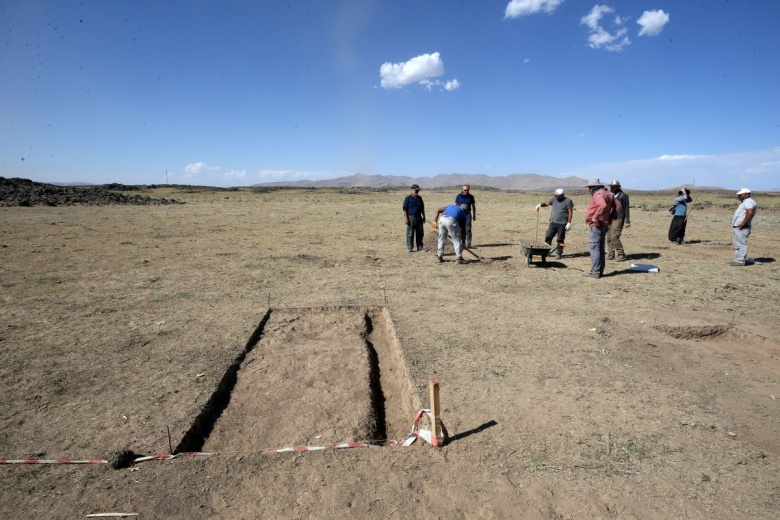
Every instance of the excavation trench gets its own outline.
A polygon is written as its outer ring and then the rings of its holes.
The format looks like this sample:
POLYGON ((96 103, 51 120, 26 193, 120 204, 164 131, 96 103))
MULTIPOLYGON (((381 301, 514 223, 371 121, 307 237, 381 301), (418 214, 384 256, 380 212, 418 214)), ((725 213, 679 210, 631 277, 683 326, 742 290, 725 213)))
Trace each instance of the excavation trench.
POLYGON ((380 444, 386 440, 402 438, 408 431, 415 413, 422 405, 414 388, 389 312, 384 308, 346 307, 275 309, 267 312, 242 351, 228 368, 217 387, 174 451, 228 451, 249 452, 300 445, 320 445, 347 442, 368 442, 380 444))

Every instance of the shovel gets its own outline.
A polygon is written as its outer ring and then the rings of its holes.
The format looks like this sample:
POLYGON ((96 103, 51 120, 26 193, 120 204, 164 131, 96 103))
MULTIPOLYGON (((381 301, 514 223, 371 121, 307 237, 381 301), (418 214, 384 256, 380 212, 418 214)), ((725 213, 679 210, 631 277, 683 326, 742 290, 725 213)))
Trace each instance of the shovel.
POLYGON ((478 261, 482 261, 483 259, 469 248, 463 247, 463 251, 467 251, 472 255, 477 258, 478 261))

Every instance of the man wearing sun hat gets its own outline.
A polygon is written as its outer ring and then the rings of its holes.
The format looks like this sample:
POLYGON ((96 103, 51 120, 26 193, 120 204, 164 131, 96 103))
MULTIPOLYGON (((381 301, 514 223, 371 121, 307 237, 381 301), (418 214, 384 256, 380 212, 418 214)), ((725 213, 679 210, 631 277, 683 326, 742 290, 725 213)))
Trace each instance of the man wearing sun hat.
POLYGON ((555 259, 561 259, 565 241, 564 243, 566 233, 571 227, 574 206, 572 200, 566 197, 563 189, 560 188, 555 190, 554 195, 548 202, 544 202, 536 206, 537 213, 541 207, 552 206, 549 224, 545 237, 545 242, 551 246, 553 237, 557 234, 557 245, 555 259))
POLYGON ((621 203, 616 198, 614 194, 605 189, 604 185, 597 177, 590 180, 586 186, 591 191, 591 198, 586 211, 585 221, 589 229, 589 247, 591 259, 591 272, 584 273, 586 277, 598 278, 603 277, 606 260, 605 247, 606 236, 612 221, 622 209, 621 203))
POLYGON ((419 196, 420 186, 414 183, 411 187, 411 193, 404 198, 403 205, 403 210, 405 221, 407 227, 406 236, 407 248, 410 253, 413 252, 415 243, 418 251, 425 251, 423 244, 424 231, 422 226, 425 222, 425 211, 423 199, 419 196))
POLYGON ((732 219, 733 239, 733 246, 735 250, 735 256, 730 265, 735 266, 745 266, 747 258, 747 241, 751 233, 752 221, 756 213, 757 205, 755 201, 751 196, 751 191, 747 188, 742 188, 736 194, 737 198, 741 201, 732 219))

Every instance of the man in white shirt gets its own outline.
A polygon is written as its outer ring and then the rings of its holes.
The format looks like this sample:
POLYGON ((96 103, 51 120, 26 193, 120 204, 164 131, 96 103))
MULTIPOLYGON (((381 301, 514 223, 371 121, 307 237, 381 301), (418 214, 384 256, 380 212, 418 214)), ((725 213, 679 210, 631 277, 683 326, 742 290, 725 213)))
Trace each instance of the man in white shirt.
POLYGON ((741 203, 736 210, 732 220, 733 236, 733 246, 735 250, 735 256, 730 265, 735 266, 745 266, 747 258, 747 241, 751 231, 752 221, 756 213, 757 205, 755 201, 751 196, 751 191, 747 188, 742 188, 736 194, 741 203))

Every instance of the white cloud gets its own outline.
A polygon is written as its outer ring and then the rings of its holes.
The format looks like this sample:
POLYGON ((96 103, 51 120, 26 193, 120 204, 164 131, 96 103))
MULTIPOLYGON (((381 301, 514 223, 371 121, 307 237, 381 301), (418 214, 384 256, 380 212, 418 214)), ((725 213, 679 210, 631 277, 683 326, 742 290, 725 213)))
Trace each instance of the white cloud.
POLYGON ((384 89, 399 88, 414 83, 430 84, 430 78, 441 76, 444 74, 444 65, 441 59, 439 51, 432 54, 425 54, 412 58, 406 62, 402 63, 392 63, 386 62, 380 67, 381 85, 384 89))
POLYGON ((184 172, 184 177, 192 177, 197 176, 201 174, 206 173, 220 169, 220 167, 216 166, 210 166, 203 162, 196 162, 198 163, 193 163, 186 166, 184 172))
POLYGON ((236 179, 245 178, 248 176, 248 172, 245 170, 231 170, 223 174, 223 178, 226 179, 236 179))
POLYGON ((460 83, 457 79, 453 79, 444 83, 444 89, 448 91, 452 91, 457 89, 460 87, 460 83))
POLYGON ((780 160, 775 161, 771 161, 763 162, 751 167, 745 169, 745 173, 752 174, 769 174, 779 176, 776 178, 780 178, 780 160))
POLYGON ((302 180, 319 180, 330 179, 350 175, 350 173, 342 171, 311 171, 289 170, 267 170, 258 171, 257 175, 261 182, 289 181, 302 180))
POLYGON ((589 14, 582 18, 580 23, 589 27, 590 31, 590 35, 588 39, 590 47, 596 49, 604 48, 609 51, 620 51, 626 46, 630 44, 630 39, 626 36, 627 30, 624 26, 625 20, 619 16, 615 16, 612 21, 612 33, 603 27, 605 15, 615 12, 612 7, 605 5, 594 5, 589 14))
POLYGON ((675 161, 692 160, 696 160, 710 157, 714 156, 698 155, 691 155, 665 154, 658 157, 657 160, 666 161, 675 161))
POLYGON ((670 16, 662 10, 655 10, 651 11, 644 11, 636 23, 642 27, 639 32, 639 36, 647 35, 648 36, 654 36, 659 35, 663 28, 670 21, 670 16))
POLYGON ((507 5, 505 11, 505 18, 515 18, 540 12, 552 13, 564 0, 511 0, 507 5))
POLYGON ((663 189, 676 187, 683 185, 720 187, 735 190, 743 186, 762 191, 780 189, 780 149, 750 151, 716 155, 666 154, 653 158, 611 163, 604 163, 585 166, 561 173, 562 176, 573 175, 585 178, 598 177, 602 179, 618 179, 626 189, 663 189))
POLYGON ((426 80, 428 79, 418 82, 422 85, 425 86, 426 90, 431 91, 435 87, 439 87, 444 90, 449 91, 455 90, 460 87, 460 82, 456 79, 444 82, 439 80, 426 80))

